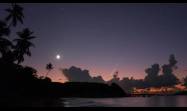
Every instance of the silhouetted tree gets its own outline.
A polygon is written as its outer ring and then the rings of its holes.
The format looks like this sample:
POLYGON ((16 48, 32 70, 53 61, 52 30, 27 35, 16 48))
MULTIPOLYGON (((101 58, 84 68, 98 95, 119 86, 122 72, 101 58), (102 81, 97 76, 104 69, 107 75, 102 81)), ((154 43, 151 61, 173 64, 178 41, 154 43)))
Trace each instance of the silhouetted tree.
POLYGON ((2 37, 0 37, 0 52, 3 59, 5 59, 6 56, 8 56, 8 54, 11 50, 11 48, 9 48, 13 46, 12 42, 7 39, 6 39, 2 37))
POLYGON ((115 71, 113 75, 113 78, 107 82, 110 84, 114 83, 119 84, 120 80, 120 78, 118 76, 118 71, 115 71))
POLYGON ((2 21, 0 21, 0 37, 4 36, 8 36, 10 34, 10 30, 7 25, 6 22, 2 21))
POLYGON ((17 21, 21 22, 23 25, 23 16, 24 18, 23 12, 23 8, 17 4, 16 3, 12 3, 11 6, 12 7, 5 10, 10 14, 5 18, 5 21, 7 22, 0 21, 0 45, 1 59, 10 63, 16 61, 17 61, 17 64, 19 64, 24 61, 24 54, 31 56, 31 53, 29 49, 29 48, 34 45, 28 40, 35 38, 34 36, 30 36, 34 33, 27 28, 22 31, 17 33, 19 37, 18 39, 14 39, 15 42, 17 42, 16 46, 13 45, 12 41, 8 40, 7 38, 3 38, 3 36, 8 36, 10 33, 10 26, 15 26, 17 25, 17 21), (7 26, 8 22, 10 22, 9 26, 7 26))
POLYGON ((11 26, 15 27, 16 26, 18 21, 22 23, 23 23, 23 8, 20 6, 16 4, 11 4, 12 7, 5 10, 10 13, 9 14, 5 19, 5 21, 0 20, 0 70, 1 76, 0 81, 0 85, 1 89, 0 96, 9 95, 7 96, 12 95, 17 96, 20 94, 24 94, 25 92, 26 96, 29 92, 34 92, 35 87, 39 80, 37 77, 36 72, 37 72, 34 68, 27 66, 25 67, 19 64, 24 61, 24 56, 25 54, 29 56, 31 56, 30 47, 34 45, 29 41, 34 38, 36 37, 32 36, 33 32, 32 32, 27 28, 23 29, 23 31, 17 33, 19 37, 19 38, 14 39, 14 41, 11 40, 7 37, 9 37, 11 32, 10 28, 11 26), (14 46, 13 42, 17 42, 14 46), (13 63, 17 60, 17 64, 13 63))
POLYGON ((48 77, 41 76, 39 77, 38 78, 46 83, 50 83, 51 81, 52 80, 48 77))
POLYGON ((27 56, 31 56, 30 47, 35 45, 31 42, 30 41, 30 40, 35 38, 35 36, 32 36, 33 32, 32 32, 27 28, 23 29, 23 31, 19 32, 17 32, 17 33, 19 37, 18 39, 14 39, 15 43, 16 41, 17 43, 15 47, 15 52, 17 63, 19 64, 24 61, 24 55, 26 54, 27 56))
POLYGON ((24 19, 23 11, 23 7, 22 7, 15 3, 12 3, 11 6, 12 7, 5 10, 10 14, 4 19, 8 22, 10 22, 9 26, 12 25, 15 27, 16 26, 18 21, 23 24, 23 17, 24 19))
POLYGON ((37 70, 31 67, 27 66, 25 67, 23 67, 19 72, 19 76, 21 77, 18 77, 22 80, 19 80, 22 84, 23 82, 26 88, 29 84, 31 86, 37 81, 38 77, 37 74, 37 70))
POLYGON ((47 76, 52 69, 53 69, 53 65, 50 63, 49 62, 46 66, 46 68, 48 71, 46 74, 46 78, 47 76))
POLYGON ((11 41, 6 38, 4 38, 10 34, 10 31, 5 22, 1 21, 0 22, 0 52, 2 56, 3 59, 6 55, 9 50, 10 52, 10 49, 13 45, 11 41))
POLYGON ((24 66, 24 71, 25 73, 34 77, 37 78, 37 73, 36 75, 37 71, 37 70, 31 67, 26 66, 25 68, 24 66))

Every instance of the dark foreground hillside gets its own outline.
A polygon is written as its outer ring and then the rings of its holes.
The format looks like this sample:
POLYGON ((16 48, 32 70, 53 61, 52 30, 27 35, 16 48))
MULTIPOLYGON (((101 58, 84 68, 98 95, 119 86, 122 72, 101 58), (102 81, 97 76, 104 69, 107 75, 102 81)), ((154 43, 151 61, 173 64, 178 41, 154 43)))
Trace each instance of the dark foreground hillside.
POLYGON ((90 97, 88 98, 97 97, 101 97, 99 98, 106 97, 123 97, 128 95, 118 86, 118 85, 114 83, 109 86, 109 85, 101 83, 96 83, 80 82, 68 82, 63 84, 61 83, 55 83, 55 82, 51 84, 50 83, 51 93, 52 94, 56 96, 69 97, 90 97))
POLYGON ((21 94, 25 96, 34 97, 50 97, 54 98, 67 97, 78 97, 95 98, 112 97, 123 97, 128 95, 123 91, 123 89, 118 86, 118 85, 114 83, 110 85, 102 83, 98 83, 80 82, 72 82, 62 83, 54 82, 38 81, 38 84, 33 85, 35 86, 28 87, 24 87, 25 90, 22 90, 21 94))
POLYGON ((98 83, 78 82, 69 82, 65 83, 51 82, 51 79, 46 77, 38 77, 36 74, 36 70, 31 67, 18 65, 16 64, 8 63, 0 59, 0 73, 1 71, 0 86, 1 89, 0 94, 0 105, 7 106, 46 106, 50 105, 55 106, 52 104, 58 105, 59 101, 58 102, 59 98, 68 97, 77 97, 94 98, 115 97, 122 97, 127 96, 127 95, 118 85, 114 83, 110 85, 102 83, 98 83))
POLYGON ((123 97, 128 95, 117 85, 115 83, 110 86, 106 84, 100 83, 84 83, 72 82, 64 83, 50 82, 46 84, 46 83, 39 84, 34 87, 25 87, 19 88, 18 86, 16 90, 16 88, 13 88, 11 91, 13 92, 7 92, 7 94, 1 94, 0 106, 20 106, 39 107, 46 107, 63 106, 63 104, 61 100, 60 99, 64 97, 65 98, 71 97, 92 98, 96 98, 115 97, 123 97), (22 89, 21 91, 17 89, 22 89))

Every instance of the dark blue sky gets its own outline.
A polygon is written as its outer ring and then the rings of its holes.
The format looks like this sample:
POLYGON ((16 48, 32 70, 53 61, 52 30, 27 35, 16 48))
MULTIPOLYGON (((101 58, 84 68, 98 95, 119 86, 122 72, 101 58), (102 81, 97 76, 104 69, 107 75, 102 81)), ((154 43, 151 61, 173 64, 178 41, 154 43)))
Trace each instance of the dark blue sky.
MULTIPOLYGON (((119 77, 128 76, 134 76, 134 78, 143 78, 145 75, 144 70, 154 63, 158 63, 162 65, 168 63, 168 58, 170 54, 175 53, 179 68, 175 75, 182 76, 186 75, 185 69, 187 69, 187 53, 186 49, 187 45, 187 4, 176 4, 172 3, 164 4, 157 4, 159 3, 150 4, 146 3, 132 4, 123 3, 125 4, 109 3, 102 4, 96 3, 89 4, 83 3, 66 4, 62 3, 60 4, 50 3, 46 4, 40 3, 42 4, 23 4, 25 15, 25 26, 30 27, 38 38, 34 41, 36 48, 32 48, 32 58, 27 58, 24 64, 31 65, 38 69, 39 73, 46 74, 45 67, 46 63, 52 62, 56 68, 55 67, 54 74, 50 76, 55 80, 62 78, 62 75, 58 68, 63 67, 61 68, 69 67, 73 65, 90 70, 92 76, 101 75, 107 80, 112 77, 111 73, 115 69, 119 70, 119 77), (60 54, 64 57, 60 60, 55 60, 55 54, 60 54)), ((7 7, 7 4, 0 4, 0 13, 2 18, 5 13, 1 10, 7 7)))

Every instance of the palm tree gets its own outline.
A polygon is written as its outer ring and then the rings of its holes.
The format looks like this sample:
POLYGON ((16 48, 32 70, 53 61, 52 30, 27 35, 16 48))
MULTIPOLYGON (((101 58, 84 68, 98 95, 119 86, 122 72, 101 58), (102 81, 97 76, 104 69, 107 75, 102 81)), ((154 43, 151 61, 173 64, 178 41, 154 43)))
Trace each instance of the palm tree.
POLYGON ((9 27, 11 25, 13 25, 15 27, 17 25, 17 21, 19 21, 22 25, 23 23, 23 19, 24 17, 23 12, 23 8, 15 3, 12 3, 11 5, 12 7, 5 10, 8 12, 9 12, 9 14, 5 19, 6 21, 10 21, 9 27))
POLYGON ((47 76, 52 69, 53 69, 53 65, 50 63, 49 62, 46 66, 46 68, 48 71, 46 75, 46 78, 47 76))
POLYGON ((9 29, 4 21, 0 21, 0 53, 2 54, 2 58, 6 55, 9 50, 10 52, 10 47, 14 46, 13 45, 11 41, 5 38, 4 37, 4 36, 8 36, 10 34, 10 30, 9 29))
POLYGON ((17 64, 19 64, 24 61, 24 55, 26 54, 27 56, 31 56, 30 47, 33 46, 34 48, 34 44, 33 43, 28 40, 30 40, 35 38, 35 36, 32 36, 33 32, 31 32, 28 28, 24 28, 26 29, 22 29, 24 30, 20 32, 17 32, 17 34, 19 37, 18 39, 14 39, 15 42, 17 42, 16 46, 14 48, 16 49, 14 50, 17 62, 17 64))
POLYGON ((0 52, 2 55, 2 57, 6 55, 7 52, 10 51, 10 47, 13 47, 12 42, 5 38, 1 37, 0 38, 0 52))
POLYGON ((8 27, 7 26, 6 22, 0 20, 0 37, 4 36, 8 36, 10 33, 10 31, 8 27))

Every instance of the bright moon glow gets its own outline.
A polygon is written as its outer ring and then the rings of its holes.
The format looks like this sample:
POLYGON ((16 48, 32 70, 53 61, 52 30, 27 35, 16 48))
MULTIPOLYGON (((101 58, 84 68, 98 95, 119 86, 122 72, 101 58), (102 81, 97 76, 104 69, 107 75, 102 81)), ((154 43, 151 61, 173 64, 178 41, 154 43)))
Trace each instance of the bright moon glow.
POLYGON ((56 59, 60 60, 58 59, 60 59, 60 55, 58 55, 60 54, 56 55, 56 59))

